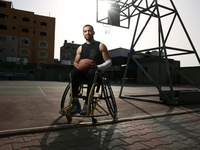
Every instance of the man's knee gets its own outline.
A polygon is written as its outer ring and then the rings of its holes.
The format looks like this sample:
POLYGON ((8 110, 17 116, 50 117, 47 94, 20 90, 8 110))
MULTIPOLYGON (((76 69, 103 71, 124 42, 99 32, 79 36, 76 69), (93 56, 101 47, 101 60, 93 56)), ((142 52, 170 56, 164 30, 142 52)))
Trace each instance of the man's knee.
POLYGON ((78 69, 74 68, 71 72, 71 76, 72 78, 76 77, 79 73, 78 69))
POLYGON ((95 74, 96 70, 96 69, 93 68, 89 70, 88 73, 89 76, 93 76, 95 74))
POLYGON ((97 69, 90 69, 87 74, 87 78, 90 80, 94 78, 96 70, 97 69))

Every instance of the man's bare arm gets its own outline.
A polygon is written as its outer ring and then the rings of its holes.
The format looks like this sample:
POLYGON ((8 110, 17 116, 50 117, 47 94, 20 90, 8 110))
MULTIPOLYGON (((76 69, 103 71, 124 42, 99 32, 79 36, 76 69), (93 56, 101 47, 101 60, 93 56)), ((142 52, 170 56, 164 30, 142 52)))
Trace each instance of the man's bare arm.
POLYGON ((76 69, 77 67, 81 57, 81 52, 82 46, 79 46, 76 53, 75 59, 73 64, 76 69))
POLYGON ((110 60, 110 55, 109 54, 106 46, 102 43, 100 43, 99 48, 102 54, 104 61, 108 60, 109 58, 110 60))
POLYGON ((100 64, 96 67, 98 67, 98 70, 104 70, 108 68, 112 65, 112 61, 109 54, 106 46, 102 43, 101 42, 99 47, 102 54, 103 60, 104 58, 104 63, 100 64))

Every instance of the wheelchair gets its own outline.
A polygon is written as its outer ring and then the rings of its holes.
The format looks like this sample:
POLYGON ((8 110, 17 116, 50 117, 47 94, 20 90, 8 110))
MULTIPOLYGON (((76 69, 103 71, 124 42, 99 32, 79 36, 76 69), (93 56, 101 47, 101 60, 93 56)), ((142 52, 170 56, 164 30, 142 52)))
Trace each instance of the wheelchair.
MULTIPOLYGON (((72 91, 72 80, 70 75, 70 81, 65 90, 62 97, 61 102, 61 109, 59 112, 60 114, 65 115, 69 123, 70 122, 72 121, 72 117, 91 117, 92 119, 92 123, 97 123, 97 119, 94 118, 97 117, 112 115, 113 120, 117 120, 117 107, 114 95, 112 89, 108 80, 104 77, 103 76, 103 72, 96 70, 95 73, 92 86, 89 93, 88 97, 87 106, 87 111, 86 115, 76 114, 70 114, 70 111, 72 107, 72 102, 73 98, 72 91)), ((78 97, 80 102, 82 100, 81 99, 85 101, 87 97, 87 94, 84 94, 85 89, 87 89, 87 85, 86 82, 82 82, 79 87, 79 93, 78 97)))

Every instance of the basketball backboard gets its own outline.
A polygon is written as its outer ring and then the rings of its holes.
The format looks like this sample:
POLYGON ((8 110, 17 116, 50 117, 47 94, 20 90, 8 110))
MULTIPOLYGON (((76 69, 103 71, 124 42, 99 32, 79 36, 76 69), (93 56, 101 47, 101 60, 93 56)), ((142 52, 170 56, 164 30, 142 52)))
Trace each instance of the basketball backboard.
POLYGON ((130 17, 128 17, 130 12, 129 9, 130 8, 128 4, 127 6, 127 3, 123 2, 123 0, 97 0, 97 22, 114 26, 116 26, 124 28, 129 28, 130 21, 130 17))

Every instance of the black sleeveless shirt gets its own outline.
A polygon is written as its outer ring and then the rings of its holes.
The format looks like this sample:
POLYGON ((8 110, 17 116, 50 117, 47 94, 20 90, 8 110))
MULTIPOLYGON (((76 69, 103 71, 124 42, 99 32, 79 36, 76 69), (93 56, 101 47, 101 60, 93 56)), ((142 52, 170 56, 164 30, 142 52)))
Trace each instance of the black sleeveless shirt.
POLYGON ((102 54, 99 49, 100 42, 96 41, 94 43, 90 44, 84 43, 82 46, 81 55, 81 59, 90 59, 94 61, 97 65, 102 64, 104 61, 102 55, 102 54))

